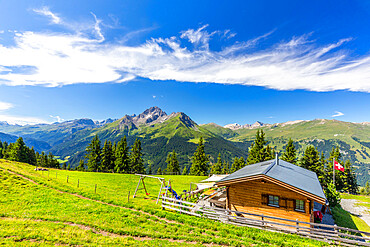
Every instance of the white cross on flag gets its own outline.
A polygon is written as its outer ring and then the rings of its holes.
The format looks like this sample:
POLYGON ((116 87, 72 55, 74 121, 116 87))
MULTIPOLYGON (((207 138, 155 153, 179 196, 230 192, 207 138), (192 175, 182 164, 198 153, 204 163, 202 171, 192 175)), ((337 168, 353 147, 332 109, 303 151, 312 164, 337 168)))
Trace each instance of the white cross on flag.
POLYGON ((335 160, 334 161, 334 168, 337 170, 344 172, 344 166, 339 163, 335 160))

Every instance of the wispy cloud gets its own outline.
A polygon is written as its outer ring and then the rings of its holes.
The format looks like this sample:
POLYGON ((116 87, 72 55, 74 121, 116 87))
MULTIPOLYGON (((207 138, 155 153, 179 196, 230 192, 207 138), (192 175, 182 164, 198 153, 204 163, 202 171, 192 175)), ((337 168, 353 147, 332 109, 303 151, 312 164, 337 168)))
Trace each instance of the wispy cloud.
MULTIPOLYGON (((197 29, 190 29, 180 32, 180 36, 174 37, 151 39, 138 46, 129 46, 123 43, 102 42, 106 40, 101 29, 101 21, 92 13, 95 20, 86 32, 80 30, 72 33, 18 32, 14 34, 15 45, 11 46, 0 45, 0 66, 7 69, 7 73, 0 73, 0 84, 15 85, 34 85, 57 86, 79 83, 125 82, 138 77, 148 78, 152 80, 168 80, 261 86, 279 90, 290 90, 301 89, 313 91, 323 91, 344 90, 370 92, 370 55, 352 58, 343 47, 344 43, 351 42, 350 38, 340 40, 332 44, 320 45, 309 39, 310 34, 293 38, 287 41, 274 44, 267 48, 257 49, 260 42, 268 38, 273 31, 252 39, 225 46, 220 50, 211 50, 209 44, 210 40, 217 35, 221 38, 226 37, 232 37, 236 35, 229 31, 207 31, 209 25, 204 25, 197 29), (21 67, 28 68, 28 72, 17 69, 21 67), (95 34, 92 38, 91 33, 95 34)), ((68 24, 65 20, 55 19, 58 15, 53 13, 47 8, 43 8, 40 12, 49 17, 56 23, 68 24)))
POLYGON ((344 114, 344 113, 337 111, 334 112, 336 113, 331 116, 333 117, 337 117, 345 115, 344 114))
POLYGON ((51 19, 52 23, 56 24, 60 24, 61 22, 61 18, 56 14, 50 11, 51 10, 47 7, 45 6, 39 9, 33 9, 33 10, 35 13, 49 17, 51 19))
POLYGON ((47 123, 51 123, 49 122, 39 118, 26 116, 22 116, 6 115, 0 114, 0 121, 5 121, 10 124, 14 124, 25 125, 30 124, 47 123))
POLYGON ((7 109, 13 108, 13 104, 5 102, 1 102, 0 100, 0 111, 9 110, 7 109))
POLYGON ((57 122, 61 122, 65 120, 59 116, 48 115, 50 116, 48 117, 52 117, 50 118, 56 119, 57 122))

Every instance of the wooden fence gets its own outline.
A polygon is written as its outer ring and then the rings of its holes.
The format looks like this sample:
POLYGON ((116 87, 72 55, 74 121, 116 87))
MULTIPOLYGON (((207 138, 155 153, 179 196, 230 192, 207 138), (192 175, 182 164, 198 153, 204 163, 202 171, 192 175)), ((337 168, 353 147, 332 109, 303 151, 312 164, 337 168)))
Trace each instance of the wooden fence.
POLYGON ((249 213, 204 206, 197 204, 168 197, 162 196, 162 208, 176 211, 182 213, 198 217, 203 217, 219 221, 225 223, 240 226, 246 226, 275 231, 293 234, 297 234, 305 237, 344 246, 370 246, 370 233, 342 227, 330 225, 306 222, 258 214, 249 213))

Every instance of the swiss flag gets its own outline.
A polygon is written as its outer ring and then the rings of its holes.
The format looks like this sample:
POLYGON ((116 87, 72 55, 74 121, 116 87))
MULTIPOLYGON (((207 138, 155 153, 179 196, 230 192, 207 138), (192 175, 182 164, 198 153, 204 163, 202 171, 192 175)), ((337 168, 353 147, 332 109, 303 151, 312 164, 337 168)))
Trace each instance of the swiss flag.
POLYGON ((344 166, 343 166, 335 160, 334 161, 334 168, 337 170, 344 172, 344 166))

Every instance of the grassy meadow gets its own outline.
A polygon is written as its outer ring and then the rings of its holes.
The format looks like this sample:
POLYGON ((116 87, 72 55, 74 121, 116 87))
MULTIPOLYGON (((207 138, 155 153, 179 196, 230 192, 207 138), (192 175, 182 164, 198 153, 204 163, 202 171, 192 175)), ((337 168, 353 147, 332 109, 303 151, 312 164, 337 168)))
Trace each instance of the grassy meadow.
MULTIPOLYGON (((366 222, 359 217, 348 212, 344 210, 339 206, 337 206, 333 211, 333 215, 337 224, 341 226, 359 230, 362 231, 370 232, 370 226, 367 225, 366 222)), ((354 199, 359 201, 358 205, 367 207, 370 211, 370 197, 368 196, 358 195, 354 195, 342 193, 341 196, 342 199, 354 199)))
MULTIPOLYGON (((34 171, 34 167, 26 164, 0 160, 0 245, 23 246, 50 246, 61 245, 84 246, 199 246, 207 245, 240 246, 325 246, 326 243, 311 240, 292 235, 270 232, 252 228, 229 225, 207 219, 194 217, 163 210, 155 202, 160 186, 159 182, 153 179, 146 178, 146 185, 150 196, 145 195, 143 190, 139 191, 137 198, 131 198, 138 181, 138 176, 132 175, 80 172, 72 171, 52 170, 48 172, 34 171), (36 184, 9 172, 7 170, 15 172, 33 180, 36 184), (127 199, 130 190, 131 196, 129 203, 127 199), (95 184, 97 184, 97 191, 95 194, 95 184), (77 189, 77 180, 80 184, 77 189)), ((189 190, 189 183, 201 181, 205 177, 177 176, 160 176, 171 180, 173 188, 179 192, 185 189, 189 190)))

